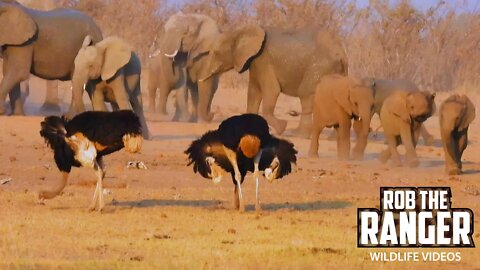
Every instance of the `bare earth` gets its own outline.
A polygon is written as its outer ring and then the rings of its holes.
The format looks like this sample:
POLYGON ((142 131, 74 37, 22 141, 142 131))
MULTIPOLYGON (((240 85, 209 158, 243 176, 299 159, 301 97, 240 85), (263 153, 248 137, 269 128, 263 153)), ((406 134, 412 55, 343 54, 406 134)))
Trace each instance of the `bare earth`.
MULTIPOLYGON (((451 186, 453 194, 453 207, 471 208, 476 216, 474 241, 480 244, 480 186, 478 179, 480 166, 480 120, 474 121, 470 129, 470 144, 464 155, 464 175, 457 177, 445 176, 443 165, 443 151, 440 145, 437 115, 428 120, 426 125, 437 139, 434 147, 418 146, 418 153, 421 159, 421 167, 414 169, 382 165, 377 159, 378 154, 385 146, 381 134, 369 141, 365 162, 337 162, 335 142, 326 140, 327 131, 322 136, 319 159, 306 158, 309 140, 290 137, 299 151, 299 160, 294 172, 283 180, 271 184, 263 180, 261 184, 261 200, 265 211, 258 216, 253 209, 254 197, 254 181, 249 177, 244 184, 244 194, 248 204, 246 213, 240 214, 232 209, 233 183, 228 179, 217 185, 194 174, 192 168, 186 166, 186 157, 183 152, 191 141, 209 129, 216 128, 219 122, 229 116, 244 112, 246 105, 246 91, 231 88, 222 84, 214 100, 213 110, 217 113, 213 123, 205 124, 163 122, 148 122, 155 139, 145 143, 141 154, 132 155, 122 151, 106 157, 107 171, 106 186, 110 193, 106 197, 108 204, 104 214, 86 211, 94 191, 95 179, 94 171, 87 169, 74 169, 70 175, 69 184, 62 195, 41 205, 36 203, 34 192, 40 189, 53 187, 60 178, 53 160, 53 154, 38 134, 42 115, 37 111, 44 94, 44 83, 35 79, 31 84, 31 95, 28 100, 28 117, 0 117, 0 180, 11 177, 12 181, 0 186, 0 269, 161 269, 165 268, 226 269, 248 268, 253 269, 419 269, 480 269, 480 256, 477 249, 438 249, 433 251, 461 251, 462 262, 398 263, 370 262, 369 251, 382 251, 357 248, 357 207, 378 207, 380 186, 451 186), (131 160, 144 161, 149 170, 126 169, 125 165, 131 160)), ((299 101, 282 95, 276 110, 276 115, 289 120, 289 128, 295 128, 299 119, 286 114, 291 110, 299 110, 299 101)), ((68 87, 63 85, 65 111, 70 98, 68 87)), ((480 104, 480 96, 470 94, 476 105, 480 104)), ((436 101, 438 106, 446 96, 441 94, 436 101)), ((371 127, 376 127, 379 120, 375 118, 371 127)))

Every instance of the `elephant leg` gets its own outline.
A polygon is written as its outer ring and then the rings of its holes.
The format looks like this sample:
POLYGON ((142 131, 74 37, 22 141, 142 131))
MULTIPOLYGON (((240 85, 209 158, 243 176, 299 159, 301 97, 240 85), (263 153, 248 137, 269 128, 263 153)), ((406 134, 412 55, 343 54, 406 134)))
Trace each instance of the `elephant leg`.
POLYGON ((412 132, 409 125, 405 125, 407 126, 401 127, 401 129, 400 134, 403 145, 404 144, 406 151, 406 161, 409 167, 418 167, 419 163, 415 149, 416 143, 416 138, 419 130, 417 129, 418 130, 412 132))
POLYGON ((210 122, 213 120, 214 114, 211 113, 211 104, 215 93, 218 86, 218 77, 213 77, 205 81, 198 82, 196 86, 198 90, 199 99, 198 106, 198 113, 199 121, 206 122, 210 122))
POLYGON ((391 158, 394 166, 401 166, 401 162, 400 155, 397 148, 398 144, 398 139, 396 135, 385 134, 385 138, 387 142, 388 148, 380 153, 380 162, 385 163, 391 158))
POLYGON ((211 109, 213 101, 214 96, 217 90, 218 90, 218 86, 219 80, 218 76, 212 78, 212 82, 210 87, 211 91, 211 93, 208 105, 208 113, 211 114, 211 109))
POLYGON ((258 114, 260 105, 262 100, 262 94, 257 85, 253 80, 250 80, 249 83, 248 87, 247 100, 247 113, 249 113, 258 114))
POLYGON ((353 150, 353 155, 354 159, 358 160, 362 160, 364 156, 365 151, 368 141, 368 137, 370 129, 370 124, 369 126, 370 121, 362 119, 363 120, 357 121, 353 121, 353 128, 355 132, 356 136, 356 142, 355 146, 353 150))
MULTIPOLYGON (((0 115, 6 114, 5 105, 6 97, 14 87, 18 87, 20 92, 20 83, 25 80, 29 78, 31 67, 31 62, 33 50, 28 47, 33 45, 26 45, 28 46, 9 47, 5 50, 3 58, 3 77, 0 83, 0 115)), ((11 105, 18 112, 21 112, 17 110, 22 110, 23 112, 23 107, 20 105, 21 101, 15 101, 11 105)), ((14 95, 19 95, 19 93, 14 93, 14 95)), ((12 113, 16 113, 13 110, 12 113)))
POLYGON ((336 130, 338 135, 337 138, 337 157, 341 160, 348 160, 350 157, 350 135, 351 121, 348 119, 341 119, 343 120, 339 123, 339 127, 336 130))
POLYGON ((279 119, 274 116, 274 111, 278 97, 280 93, 280 91, 275 91, 277 92, 272 92, 268 94, 264 94, 262 111, 265 118, 270 125, 275 129, 277 134, 280 135, 285 131, 287 124, 288 123, 284 120, 279 119))
POLYGON ((161 83, 159 86, 159 92, 158 107, 156 108, 156 112, 158 112, 161 116, 165 117, 168 116, 167 109, 167 105, 168 97, 171 91, 170 87, 165 83, 161 83))
POLYGON ((148 94, 149 106, 148 108, 149 112, 154 113, 157 111, 156 104, 156 95, 158 87, 156 80, 153 75, 152 71, 151 70, 149 74, 148 85, 148 94))
POLYGON ((461 172, 461 162, 459 167, 457 156, 459 155, 459 148, 460 144, 457 138, 455 133, 447 132, 442 133, 442 138, 445 160, 445 168, 446 172, 450 175, 459 175, 461 172))
MULTIPOLYGON (((275 77, 271 76, 266 76, 262 82, 261 89, 263 97, 262 113, 264 117, 267 121, 269 125, 273 127, 278 135, 280 135, 285 131, 287 124, 286 120, 277 119, 274 115, 275 106, 280 93, 280 86, 278 82, 275 77)), ((251 75, 249 80, 252 80, 251 75)))
POLYGON ((142 98, 140 93, 140 89, 137 90, 134 95, 130 97, 130 100, 133 110, 139 118, 142 128, 142 134, 145 140, 150 138, 150 134, 146 120, 144 115, 143 104, 142 98))
POLYGON ((189 86, 189 89, 192 101, 192 105, 191 116, 189 121, 192 122, 197 122, 198 120, 199 101, 199 94, 198 87, 195 87, 189 86))
POLYGON ((176 101, 175 103, 176 107, 175 114, 172 120, 175 121, 185 122, 189 121, 188 104, 188 91, 186 86, 183 86, 176 90, 176 101))
POLYGON ((113 89, 115 100, 121 110, 132 110, 129 93, 127 86, 124 82, 124 77, 120 76, 110 83, 110 88, 113 89))
POLYGON ((321 133, 325 127, 325 125, 321 124, 319 121, 315 120, 315 123, 312 129, 312 132, 310 138, 309 157, 318 157, 319 139, 319 137, 321 133))
POLYGON ((46 96, 43 104, 41 109, 44 110, 53 111, 57 111, 57 112, 61 111, 61 108, 59 104, 58 89, 58 81, 53 81, 47 80, 46 83, 46 96))
POLYGON ((10 104, 11 108, 12 115, 25 115, 23 108, 23 104, 21 94, 21 89, 20 84, 17 84, 9 93, 10 104))
POLYGON ((313 95, 312 95, 305 97, 301 97, 300 99, 302 110, 300 117, 300 122, 298 127, 291 132, 291 135, 308 139, 310 135, 311 131, 312 123, 312 118, 313 98, 314 100, 313 95))
POLYGON ((423 122, 420 128, 420 133, 423 139, 424 143, 424 145, 429 146, 433 145, 434 141, 434 137, 428 132, 423 122))
POLYGON ((468 128, 461 132, 463 132, 460 136, 458 143, 458 154, 456 162, 459 169, 462 169, 462 162, 461 160, 463 153, 467 146, 468 142, 468 128))
POLYGON ((93 90, 91 91, 87 91, 91 93, 90 97, 92 102, 92 106, 94 111, 107 111, 107 109, 105 103, 105 99, 103 91, 103 86, 100 85, 102 84, 97 84, 93 90))

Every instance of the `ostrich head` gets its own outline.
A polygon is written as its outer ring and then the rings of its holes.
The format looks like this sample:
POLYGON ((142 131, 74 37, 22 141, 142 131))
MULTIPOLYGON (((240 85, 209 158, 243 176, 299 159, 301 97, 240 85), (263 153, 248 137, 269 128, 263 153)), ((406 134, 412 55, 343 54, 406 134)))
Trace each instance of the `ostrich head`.
POLYGON ((267 180, 271 182, 276 179, 279 179, 289 174, 292 170, 292 164, 296 164, 296 157, 297 151, 292 143, 286 140, 273 137, 272 136, 272 140, 268 145, 263 151, 262 156, 260 160, 260 169, 264 171, 264 175, 267 180))
POLYGON ((219 142, 218 131, 209 131, 200 138, 192 142, 189 148, 185 152, 188 156, 189 161, 188 165, 193 165, 194 172, 198 172, 205 178, 213 180, 214 183, 219 183, 222 179, 223 176, 227 174, 227 168, 231 167, 226 159, 223 145, 219 142))
POLYGON ((217 165, 215 158, 211 156, 207 156, 205 160, 207 168, 207 175, 209 179, 212 179, 213 183, 218 184, 216 183, 220 183, 224 175, 228 174, 227 173, 218 163, 217 165))
POLYGON ((65 137, 65 140, 68 146, 73 150, 74 154, 74 159, 78 162, 84 167, 94 168, 94 166, 97 153, 94 143, 87 139, 82 133, 77 133, 69 137, 65 137))

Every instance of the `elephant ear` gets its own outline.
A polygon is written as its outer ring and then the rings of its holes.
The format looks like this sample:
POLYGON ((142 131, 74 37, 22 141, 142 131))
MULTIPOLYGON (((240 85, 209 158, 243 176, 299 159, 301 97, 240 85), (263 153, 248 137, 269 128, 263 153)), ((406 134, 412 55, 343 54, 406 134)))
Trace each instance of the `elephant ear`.
POLYGON ((189 52, 188 63, 187 61, 188 66, 191 66, 196 60, 204 55, 208 55, 210 49, 215 39, 215 37, 211 36, 212 37, 207 37, 202 39, 195 43, 195 45, 191 48, 193 49, 189 52))
POLYGON ((33 37, 34 37, 37 32, 37 26, 33 19, 19 7, 9 6, 0 10, 0 46, 7 45, 20 45, 24 43, 33 37))
POLYGON ((399 117, 404 121, 408 123, 411 123, 411 118, 409 113, 407 101, 409 96, 410 96, 410 93, 409 93, 398 92, 388 97, 383 106, 387 106, 390 112, 399 117))
POLYGON ((473 104, 467 96, 463 95, 460 98, 461 102, 464 104, 465 108, 463 117, 459 127, 459 130, 463 130, 467 128, 475 118, 475 114, 476 114, 474 105, 473 104))
POLYGON ((120 38, 116 37, 108 37, 102 41, 97 44, 98 47, 104 50, 104 61, 102 67, 101 78, 105 81, 113 77, 117 72, 120 69, 124 66, 130 61, 132 52, 132 48, 127 42, 120 38))
POLYGON ((250 59, 258 54, 262 48, 264 42, 266 37, 266 33, 261 27, 257 26, 249 26, 240 30, 236 33, 236 37, 234 49, 233 53, 234 65, 236 71, 240 73, 244 71, 249 67, 245 67, 250 59))
POLYGON ((352 116, 353 114, 353 107, 350 101, 350 89, 347 87, 340 87, 336 89, 332 89, 333 93, 333 97, 335 101, 348 115, 352 116))

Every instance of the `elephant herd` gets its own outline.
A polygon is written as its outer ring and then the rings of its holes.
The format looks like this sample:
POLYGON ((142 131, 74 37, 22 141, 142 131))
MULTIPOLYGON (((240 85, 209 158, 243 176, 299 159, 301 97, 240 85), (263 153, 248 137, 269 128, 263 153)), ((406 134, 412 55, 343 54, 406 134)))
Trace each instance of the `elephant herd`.
MULTIPOLYGON (((171 91, 176 90, 176 109, 174 120, 210 122, 213 118, 211 107, 221 74, 233 69, 239 73, 248 71, 247 112, 258 114, 262 104, 261 113, 277 134, 283 134, 287 123, 273 114, 280 93, 299 98, 302 109, 299 126, 288 134, 311 139, 309 154, 316 157, 318 150, 318 138, 324 127, 334 127, 337 132, 338 158, 345 159, 350 158, 350 129, 352 125, 357 137, 352 158, 362 159, 367 143, 371 118, 375 113, 380 116, 388 148, 379 155, 382 162, 391 159, 396 166, 402 163, 396 147, 402 143, 407 148, 405 162, 412 167, 419 166, 415 150, 420 133, 428 144, 433 138, 422 125, 435 111, 435 94, 421 91, 411 82, 403 80, 384 80, 368 78, 357 80, 349 77, 347 53, 339 37, 331 32, 317 29, 287 30, 250 25, 222 33, 213 18, 200 14, 186 14, 179 12, 168 19, 155 39, 149 60, 148 102, 150 112, 167 117, 167 99, 171 91)), ((0 0, 0 43, 3 62, 3 76, 0 86, 0 114, 6 113, 5 102, 8 93, 12 114, 24 113, 20 84, 32 74, 47 80, 72 80, 72 99, 67 116, 71 117, 85 110, 82 98, 84 90, 88 93, 94 110, 107 110, 105 103, 109 102, 114 110, 131 109, 139 116, 145 137, 150 136, 145 119, 140 87, 141 63, 133 48, 123 39, 113 36, 103 38, 101 31, 92 18, 78 11, 67 9, 44 11, 30 9, 13 0, 0 0)), ((447 172, 455 175, 461 172, 461 156, 467 144, 467 128, 476 115, 471 101, 465 95, 453 95, 441 105, 439 112, 442 139, 445 152, 447 172)))

